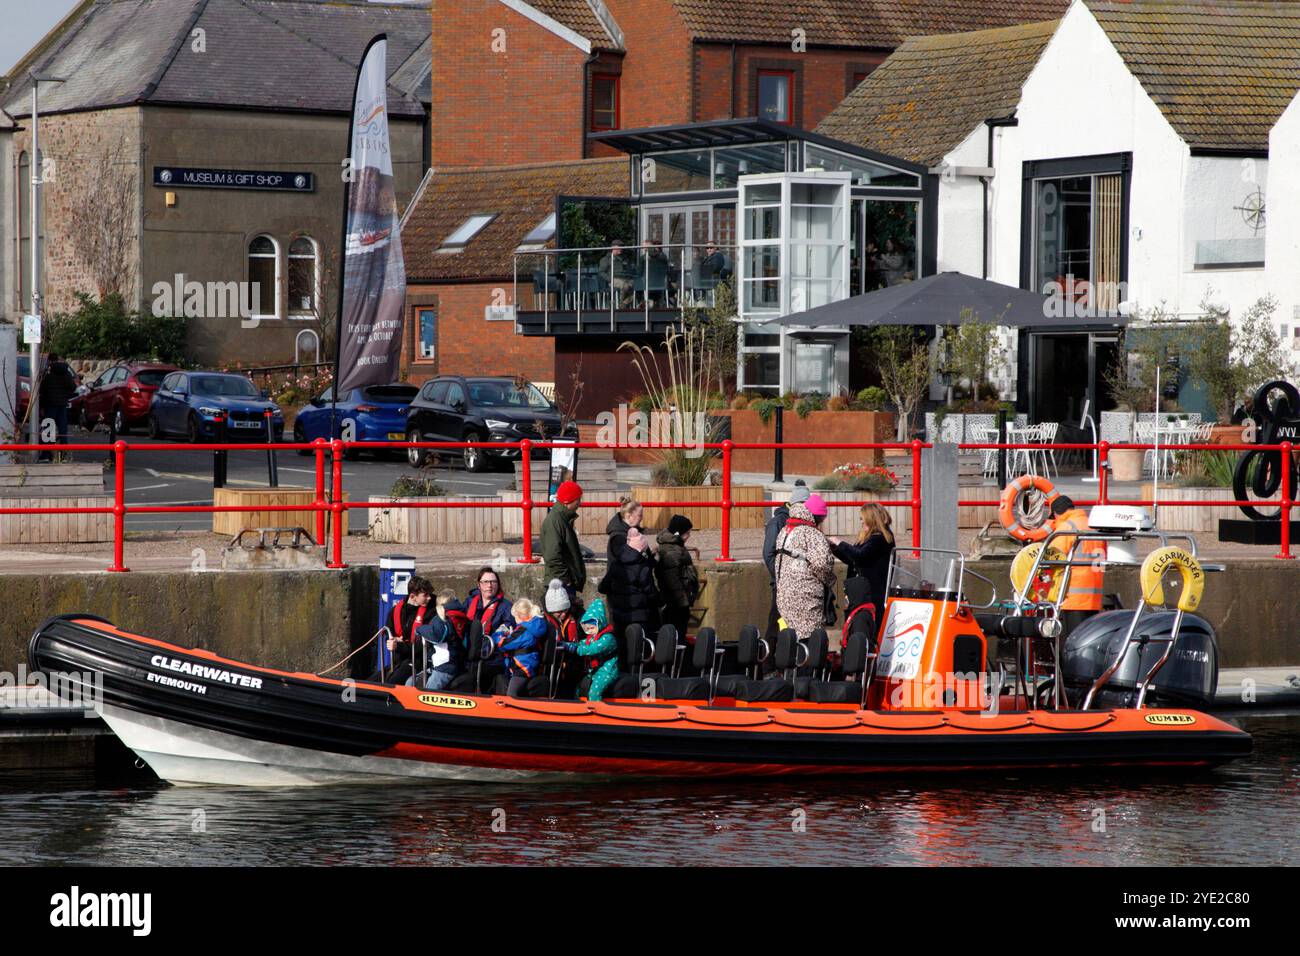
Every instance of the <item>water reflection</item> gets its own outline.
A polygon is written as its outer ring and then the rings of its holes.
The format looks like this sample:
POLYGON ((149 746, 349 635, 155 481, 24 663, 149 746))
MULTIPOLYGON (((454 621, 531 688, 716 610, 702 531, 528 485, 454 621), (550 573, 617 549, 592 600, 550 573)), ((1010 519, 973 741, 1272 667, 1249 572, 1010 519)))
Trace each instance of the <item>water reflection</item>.
POLYGON ((858 781, 674 783, 636 782, 597 786, 416 786, 265 790, 166 787, 140 775, 128 781, 96 781, 76 776, 9 776, 0 783, 0 826, 7 835, 7 863, 326 865, 558 864, 591 863, 682 865, 912 864, 933 865, 1014 864, 1096 865, 1291 864, 1300 845, 1300 717, 1255 718, 1245 724, 1257 743, 1249 760, 1202 774, 1152 773, 999 774, 858 781))

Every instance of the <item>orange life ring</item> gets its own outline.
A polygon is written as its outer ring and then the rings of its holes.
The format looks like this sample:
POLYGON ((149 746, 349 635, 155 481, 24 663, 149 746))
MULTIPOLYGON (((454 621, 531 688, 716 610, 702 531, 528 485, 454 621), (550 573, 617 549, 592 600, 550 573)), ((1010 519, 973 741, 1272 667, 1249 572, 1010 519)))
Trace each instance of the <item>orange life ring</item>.
POLYGON ((998 510, 999 520, 1003 527, 1015 539, 1027 542, 1043 541, 1049 534, 1051 529, 1046 521, 1036 526, 1028 526, 1023 523, 1023 513, 1019 507, 1021 497, 1031 490, 1036 490, 1044 496, 1046 508, 1049 516, 1052 503, 1060 496, 1050 481, 1039 476, 1023 475, 1008 484, 1002 493, 998 510))

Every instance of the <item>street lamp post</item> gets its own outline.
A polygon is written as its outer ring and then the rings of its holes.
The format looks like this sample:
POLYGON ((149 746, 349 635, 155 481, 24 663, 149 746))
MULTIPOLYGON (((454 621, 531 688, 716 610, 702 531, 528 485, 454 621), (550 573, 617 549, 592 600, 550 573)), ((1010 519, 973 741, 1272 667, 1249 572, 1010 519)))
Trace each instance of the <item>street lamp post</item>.
MULTIPOLYGON (((37 328, 42 325, 41 276, 43 248, 39 238, 41 222, 40 188, 43 184, 43 173, 39 145, 39 86, 41 82, 64 83, 66 78, 45 74, 32 73, 32 123, 30 203, 31 281, 31 314, 35 317, 37 328)), ((40 395, 40 342, 34 339, 30 344, 30 360, 29 381, 31 386, 29 412, 29 431, 32 444, 39 445, 41 440, 40 395)))

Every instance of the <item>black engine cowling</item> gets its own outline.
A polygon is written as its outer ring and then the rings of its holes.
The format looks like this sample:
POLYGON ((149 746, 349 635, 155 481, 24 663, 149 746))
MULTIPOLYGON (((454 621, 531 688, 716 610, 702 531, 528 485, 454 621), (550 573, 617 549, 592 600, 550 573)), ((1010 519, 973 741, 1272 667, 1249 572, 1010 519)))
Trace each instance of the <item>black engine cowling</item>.
MULTIPOLYGON (((1155 677, 1144 703, 1148 706, 1207 708, 1213 704, 1218 676, 1218 647, 1213 629, 1204 619, 1185 613, 1170 659, 1155 677)), ((1066 639, 1061 663, 1071 703, 1079 707, 1088 689, 1116 658, 1132 621, 1133 611, 1121 610, 1098 613, 1075 629, 1066 639)), ((1138 680, 1145 678, 1167 649, 1165 642, 1145 643, 1142 638, 1169 636, 1176 614, 1172 611, 1143 612, 1126 658, 1094 698, 1092 707, 1132 707, 1136 702, 1138 680)))

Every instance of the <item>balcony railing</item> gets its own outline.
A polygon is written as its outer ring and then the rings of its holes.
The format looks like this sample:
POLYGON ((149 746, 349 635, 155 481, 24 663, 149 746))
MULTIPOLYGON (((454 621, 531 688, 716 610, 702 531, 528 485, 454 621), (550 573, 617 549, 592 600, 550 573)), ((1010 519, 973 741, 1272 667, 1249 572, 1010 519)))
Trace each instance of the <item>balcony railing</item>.
POLYGON ((680 320, 687 308, 709 308, 715 305, 717 289, 722 285, 734 287, 736 247, 713 244, 645 244, 516 252, 514 259, 514 298, 519 322, 526 331, 628 332, 643 328, 645 332, 657 332, 662 325, 680 320))

